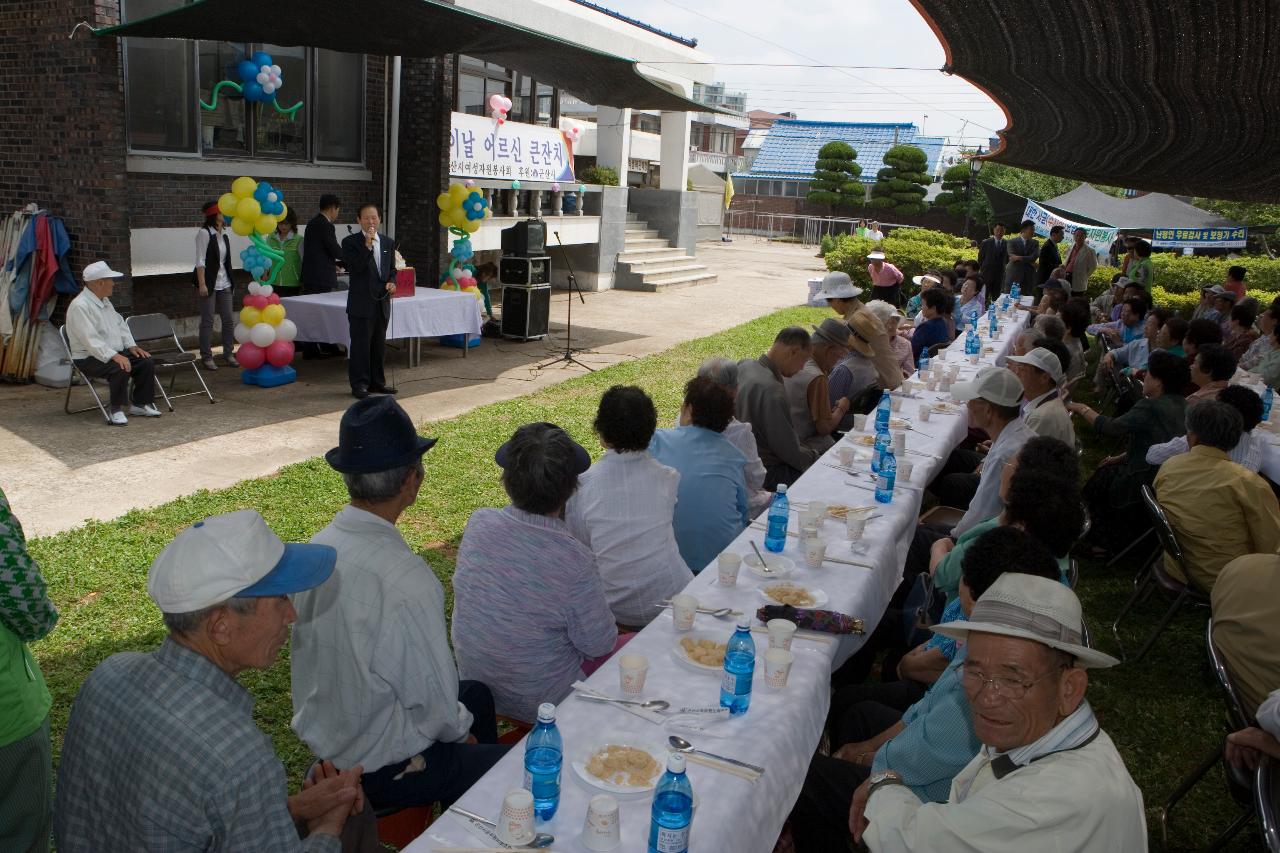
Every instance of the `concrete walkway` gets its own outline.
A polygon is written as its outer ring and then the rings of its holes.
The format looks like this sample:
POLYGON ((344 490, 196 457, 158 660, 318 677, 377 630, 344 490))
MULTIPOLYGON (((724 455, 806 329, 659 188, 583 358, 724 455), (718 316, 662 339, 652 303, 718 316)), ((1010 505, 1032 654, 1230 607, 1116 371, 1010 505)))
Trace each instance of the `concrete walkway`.
MULTIPOLYGON (((335 445, 340 417, 351 402, 343 360, 297 361, 298 382, 267 391, 240 384, 238 371, 222 369, 208 376, 217 405, 197 396, 176 401, 176 411, 158 419, 133 418, 125 428, 106 426, 96 412, 67 416, 62 410, 65 392, 36 385, 0 385, 0 485, 29 536, 49 535, 93 519, 113 519, 135 508, 152 507, 201 489, 219 489, 321 454, 335 445)), ((574 304, 574 345, 594 351, 579 358, 596 368, 662 351, 686 340, 709 335, 785 307, 801 304, 806 294, 805 279, 823 269, 812 248, 747 240, 730 244, 700 243, 697 257, 719 276, 717 283, 656 294, 614 291, 586 295, 586 304, 574 304)), ((563 350, 567 293, 553 294, 551 335, 543 342, 485 341, 463 360, 460 351, 426 344, 419 367, 406 369, 404 352, 388 352, 389 378, 400 390, 399 399, 417 423, 448 418, 484 404, 515 397, 583 373, 580 367, 533 369, 563 350)), ((73 403, 90 401, 85 389, 73 390, 73 403)))

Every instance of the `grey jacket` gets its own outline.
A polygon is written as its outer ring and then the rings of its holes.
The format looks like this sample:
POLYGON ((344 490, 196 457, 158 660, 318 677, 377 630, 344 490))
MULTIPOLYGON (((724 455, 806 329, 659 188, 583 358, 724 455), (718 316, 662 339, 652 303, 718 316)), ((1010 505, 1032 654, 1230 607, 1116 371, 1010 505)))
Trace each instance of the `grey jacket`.
POLYGON ((779 462, 803 472, 819 457, 818 452, 802 443, 792 422, 782 377, 766 354, 756 359, 746 359, 739 363, 738 391, 736 401, 736 411, 738 419, 751 425, 762 461, 767 468, 779 462))

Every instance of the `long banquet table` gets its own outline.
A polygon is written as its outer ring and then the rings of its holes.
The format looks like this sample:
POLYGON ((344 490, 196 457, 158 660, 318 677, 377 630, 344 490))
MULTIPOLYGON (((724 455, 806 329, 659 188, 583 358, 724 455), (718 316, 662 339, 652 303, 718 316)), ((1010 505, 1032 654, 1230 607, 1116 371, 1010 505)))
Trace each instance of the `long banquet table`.
MULTIPOLYGON (((776 691, 765 685, 762 666, 768 635, 753 632, 758 658, 749 712, 738 718, 699 724, 706 730, 693 734, 680 728, 681 717, 660 726, 619 707, 566 698, 558 705, 557 722, 565 742, 560 807, 554 818, 537 829, 556 835, 556 850, 584 850, 580 837, 589 799, 601 791, 585 784, 570 764, 593 746, 620 742, 664 748, 669 733, 680 733, 698 747, 766 767, 766 774, 753 782, 690 762, 687 771, 697 799, 690 850, 770 852, 801 787, 809 761, 819 742, 830 700, 829 679, 832 670, 863 643, 862 636, 837 640, 800 633, 792 644, 796 656, 786 688, 776 691)), ((923 389, 905 400, 896 418, 908 418, 907 456, 914 468, 910 485, 901 482, 890 505, 875 504, 872 491, 853 484, 870 483, 869 475, 853 475, 835 467, 838 447, 854 442, 858 471, 869 471, 870 452, 852 433, 801 476, 788 492, 794 504, 816 499, 826 503, 876 507, 861 544, 851 551, 842 521, 827 519, 821 533, 829 542, 828 554, 875 567, 865 568, 829 562, 816 570, 807 568, 795 538, 790 537, 783 553, 798 564, 792 581, 827 592, 830 608, 865 620, 866 637, 874 629, 900 579, 924 487, 967 433, 967 418, 961 405, 955 414, 934 414, 928 424, 919 424, 918 408, 951 397, 923 389)), ((626 645, 624 653, 645 655, 650 663, 643 698, 669 700, 673 708, 715 706, 719 696, 720 675, 695 671, 674 656, 679 637, 666 610, 626 645)), ((462 808, 496 820, 505 793, 523 785, 523 744, 518 744, 456 803, 462 808)), ((720 587, 714 561, 685 588, 704 607, 731 607, 750 613, 765 603, 757 589, 763 582, 743 567, 736 587, 720 587)), ((496 844, 447 812, 407 849, 411 853, 427 853, 438 846, 485 846, 496 844)), ((652 794, 620 799, 621 851, 645 851, 652 794)), ((1004 322, 997 340, 985 340, 981 365, 1003 364, 1025 315, 1004 322)), ((618 663, 611 659, 585 681, 589 688, 620 699, 618 663)), ((722 643, 734 631, 733 620, 698 614, 693 631, 715 634, 722 643)), ((751 553, 750 539, 763 549, 764 531, 750 526, 726 549, 743 555, 751 553)), ((970 378, 978 371, 964 358, 962 337, 939 358, 962 365, 960 379, 970 378)))

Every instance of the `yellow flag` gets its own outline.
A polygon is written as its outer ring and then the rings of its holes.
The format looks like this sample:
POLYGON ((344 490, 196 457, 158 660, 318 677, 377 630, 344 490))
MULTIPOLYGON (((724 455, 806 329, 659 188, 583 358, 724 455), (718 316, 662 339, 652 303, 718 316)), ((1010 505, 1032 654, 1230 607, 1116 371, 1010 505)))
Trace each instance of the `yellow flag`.
POLYGON ((732 176, 727 174, 724 195, 724 206, 726 210, 729 208, 733 197, 735 193, 734 189, 732 176))

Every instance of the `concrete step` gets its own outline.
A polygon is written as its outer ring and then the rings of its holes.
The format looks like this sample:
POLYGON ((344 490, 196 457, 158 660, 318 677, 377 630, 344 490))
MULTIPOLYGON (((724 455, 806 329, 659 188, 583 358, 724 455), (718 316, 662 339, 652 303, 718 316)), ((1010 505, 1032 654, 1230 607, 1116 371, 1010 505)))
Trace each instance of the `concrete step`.
POLYGON ((621 264, 627 264, 639 261, 666 260, 681 259, 686 257, 681 249, 669 247, 665 246, 646 247, 633 249, 627 249, 618 254, 617 261, 621 264))
POLYGON ((659 237, 634 237, 630 235, 626 235, 624 239, 624 252, 627 252, 642 248, 669 247, 669 242, 659 237))
POLYGON ((717 280, 718 275, 705 269, 700 272, 687 273, 664 278, 652 278, 645 276, 641 281, 637 282, 630 278, 615 281, 615 287, 619 289, 647 292, 657 292, 713 283, 717 280))
POLYGON ((650 275, 660 273, 666 273, 694 269, 705 269, 704 265, 699 264, 695 259, 686 256, 678 258, 663 259, 641 262, 633 262, 628 264, 630 271, 638 275, 650 275))
POLYGON ((645 223, 640 223, 635 227, 629 227, 625 228, 625 234, 626 238, 651 238, 659 236, 659 232, 655 229, 644 227, 645 223))

